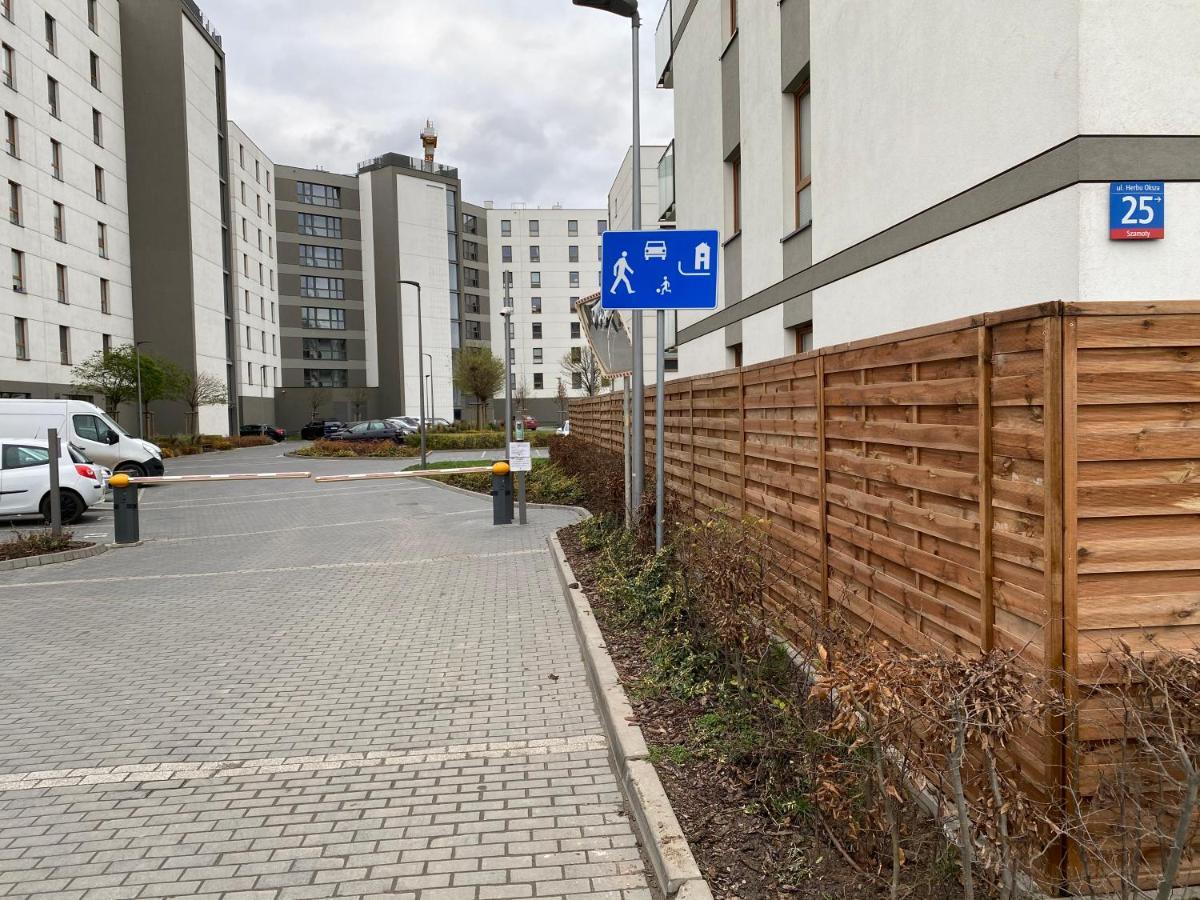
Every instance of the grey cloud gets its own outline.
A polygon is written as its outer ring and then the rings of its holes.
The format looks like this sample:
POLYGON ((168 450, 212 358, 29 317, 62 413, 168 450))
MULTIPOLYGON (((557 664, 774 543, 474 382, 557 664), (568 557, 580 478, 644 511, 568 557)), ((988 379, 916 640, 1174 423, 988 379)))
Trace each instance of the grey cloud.
MULTIPOLYGON (((468 200, 601 207, 630 141, 629 34, 626 20, 572 7, 568 0, 203 0, 203 9, 223 34, 228 60, 230 113, 276 162, 352 171, 359 161, 389 151, 419 155, 418 135, 426 117, 434 118, 440 132, 439 162, 460 167, 468 200)), ((653 24, 657 19, 659 0, 645 0, 642 52, 643 135, 645 143, 666 143, 671 133, 671 94, 653 89, 653 24)))

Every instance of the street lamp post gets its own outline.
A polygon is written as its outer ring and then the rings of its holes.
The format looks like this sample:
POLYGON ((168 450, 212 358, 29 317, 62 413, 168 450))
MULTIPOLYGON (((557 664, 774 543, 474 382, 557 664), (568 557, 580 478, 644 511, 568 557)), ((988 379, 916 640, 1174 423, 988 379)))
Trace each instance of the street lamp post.
POLYGON ((137 401, 138 435, 139 439, 144 439, 144 418, 143 403, 142 374, 140 356, 140 346, 151 342, 143 340, 134 342, 135 354, 136 377, 137 389, 137 401))
MULTIPOLYGON (((642 230, 642 186, 640 130, 640 19, 637 0, 572 0, 573 5, 601 10, 631 19, 632 30, 632 230, 642 230)), ((631 335, 633 348, 632 371, 632 422, 630 480, 630 503, 632 519, 636 520, 644 488, 645 471, 644 448, 644 402, 643 313, 635 309, 632 313, 631 335)))
POLYGON ((512 409, 511 340, 512 336, 511 321, 514 310, 511 298, 511 281, 512 273, 505 270, 502 274, 504 281, 504 305, 501 311, 505 336, 504 343, 505 385, 505 455, 508 456, 508 448, 512 440, 512 409))
MULTIPOLYGON (((418 344, 418 359, 419 375, 418 382, 419 404, 420 464, 423 469, 427 463, 426 438, 426 418, 424 384, 424 363, 422 319, 421 286, 418 281, 400 279, 398 283, 398 293, 400 286, 406 285, 415 287, 417 291, 417 322, 418 344)), ((402 303, 398 303, 398 312, 402 311, 402 303)), ((403 374, 401 370, 401 383, 403 386, 403 374)))
POLYGON ((429 413, 431 420, 436 420, 436 409, 434 399, 433 376, 433 365, 432 354, 426 353, 422 356, 429 361, 429 372, 424 376, 428 382, 429 406, 429 413))

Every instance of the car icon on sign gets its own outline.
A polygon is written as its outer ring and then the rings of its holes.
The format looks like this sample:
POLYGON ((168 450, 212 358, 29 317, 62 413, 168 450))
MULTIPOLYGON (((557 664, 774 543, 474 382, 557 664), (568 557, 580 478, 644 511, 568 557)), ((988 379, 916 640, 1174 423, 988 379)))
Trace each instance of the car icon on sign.
POLYGON ((665 241, 647 241, 644 250, 644 259, 648 261, 656 258, 665 261, 667 260, 667 247, 665 241))

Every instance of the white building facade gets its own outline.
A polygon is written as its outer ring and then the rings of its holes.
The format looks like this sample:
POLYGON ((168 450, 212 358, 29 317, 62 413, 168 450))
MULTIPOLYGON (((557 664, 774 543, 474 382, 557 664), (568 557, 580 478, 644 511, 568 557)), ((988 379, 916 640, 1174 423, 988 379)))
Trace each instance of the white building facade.
POLYGON ((0 242, 7 273, 0 281, 0 397, 61 397, 71 395, 71 367, 99 350, 130 344, 133 334, 119 7, 117 0, 74 3, 63 0, 26 0, 4 4, 0 24, 3 59, 0 100, 5 116, 6 152, 0 154, 0 172, 10 212, 0 222, 0 242))
MULTIPOLYGON (((274 211, 274 165, 262 150, 234 122, 228 124, 229 172, 228 187, 233 229, 233 332, 236 343, 234 371, 240 423, 273 424, 276 420, 274 394, 280 383, 280 361, 274 211)), ((315 230, 328 227, 324 221, 316 219, 309 222, 315 230)), ((320 358, 333 358, 331 347, 317 347, 316 351, 328 351, 330 355, 320 358)))
POLYGON ((1200 45, 1200 17, 1189 0, 1044 4, 1028 0, 971 7, 949 2, 874 2, 849 6, 794 0, 772 3, 670 0, 659 25, 659 83, 675 91, 674 192, 678 228, 721 227, 723 281, 718 311, 679 315, 680 374, 695 374, 966 315, 1045 301, 1194 298, 1200 278, 1200 137, 1200 73, 1194 48, 1200 45), (1115 241, 1109 237, 1109 182, 1166 181, 1167 230, 1163 240, 1115 241), (1148 66, 1136 35, 1155 34, 1154 64, 1148 66))
POLYGON ((491 329, 493 353, 504 359, 504 328, 500 311, 504 306, 504 278, 511 272, 512 332, 512 371, 514 412, 521 397, 527 414, 547 423, 560 420, 559 383, 570 398, 584 395, 581 377, 564 366, 564 358, 581 355, 586 345, 575 308, 579 300, 600 290, 600 255, 602 236, 609 226, 606 209, 539 209, 488 209, 487 224, 491 290, 491 329))

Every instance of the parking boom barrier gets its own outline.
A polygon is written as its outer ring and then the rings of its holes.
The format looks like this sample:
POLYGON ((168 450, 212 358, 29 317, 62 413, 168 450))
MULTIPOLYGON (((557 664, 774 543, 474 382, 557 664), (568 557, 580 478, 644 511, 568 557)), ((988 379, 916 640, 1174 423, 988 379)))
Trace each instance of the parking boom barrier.
POLYGON ((364 480, 371 480, 422 477, 434 475, 446 475, 488 473, 494 472, 492 466, 486 467, 468 467, 427 470, 422 469, 387 472, 318 476, 312 479, 318 483, 350 482, 364 480))
POLYGON ((281 479, 308 479, 312 477, 312 472, 280 472, 278 473, 250 473, 173 476, 159 476, 129 477, 129 483, 136 485, 164 485, 199 482, 242 481, 270 480, 281 479))

